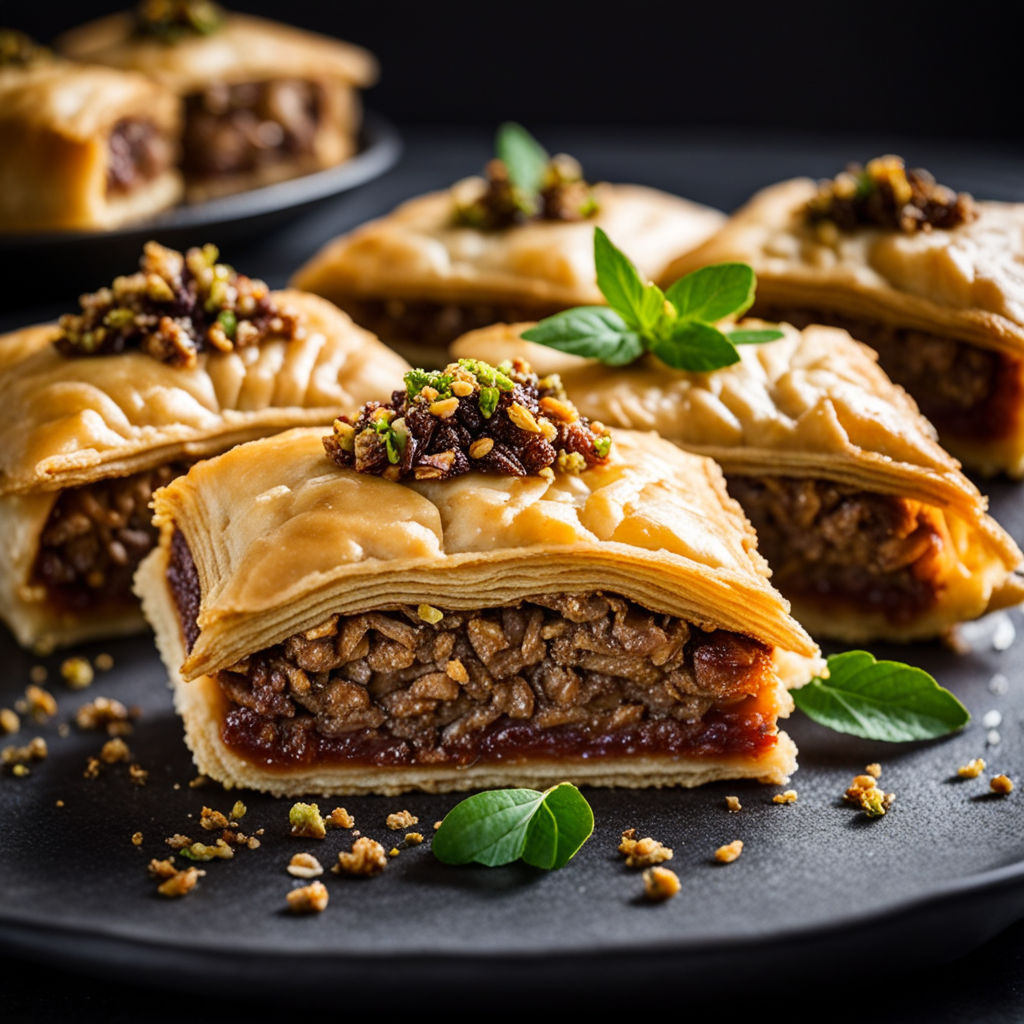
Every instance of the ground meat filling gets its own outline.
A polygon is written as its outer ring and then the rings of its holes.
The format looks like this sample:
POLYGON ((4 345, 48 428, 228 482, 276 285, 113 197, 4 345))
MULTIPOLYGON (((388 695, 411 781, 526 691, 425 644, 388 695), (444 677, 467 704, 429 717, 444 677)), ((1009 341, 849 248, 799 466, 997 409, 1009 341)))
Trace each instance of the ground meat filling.
POLYGON ((440 356, 444 355, 449 345, 462 334, 496 323, 514 323, 539 320, 559 312, 565 306, 553 305, 528 305, 500 301, 456 303, 392 298, 368 299, 338 296, 338 304, 361 326, 377 335, 382 341, 394 347, 420 346, 437 349, 440 356))
POLYGON ((45 586, 49 602, 58 608, 76 612, 128 607, 136 603, 131 588, 132 577, 141 560, 154 546, 157 534, 151 523, 150 502, 153 492, 187 470, 187 463, 172 463, 126 477, 109 479, 62 491, 43 529, 32 575, 32 584, 45 586))
POLYGON ((253 172, 286 159, 313 153, 316 134, 322 116, 323 98, 321 88, 317 83, 299 79, 276 79, 268 81, 231 84, 217 83, 185 98, 184 168, 187 175, 198 179, 253 172))
POLYGON ((1024 364, 1018 359, 1004 353, 914 329, 897 327, 826 311, 769 307, 758 307, 757 315, 803 327, 813 323, 825 323, 846 329, 853 336, 876 350, 882 367, 893 381, 904 387, 916 400, 923 414, 932 421, 940 432, 959 437, 987 441, 1011 436, 1017 428, 1019 409, 1024 400, 1024 364))
POLYGON ((130 118, 118 121, 111 131, 108 142, 109 149, 106 190, 108 195, 124 195, 150 182, 165 170, 171 162, 171 148, 168 141, 151 121, 130 118))
POLYGON ((773 582, 789 597, 830 607, 853 607, 864 613, 881 613, 894 623, 909 623, 934 605, 942 586, 932 565, 944 541, 920 506, 894 496, 867 492, 826 481, 779 477, 728 476, 728 491, 738 500, 757 531, 759 549, 773 569, 773 582))

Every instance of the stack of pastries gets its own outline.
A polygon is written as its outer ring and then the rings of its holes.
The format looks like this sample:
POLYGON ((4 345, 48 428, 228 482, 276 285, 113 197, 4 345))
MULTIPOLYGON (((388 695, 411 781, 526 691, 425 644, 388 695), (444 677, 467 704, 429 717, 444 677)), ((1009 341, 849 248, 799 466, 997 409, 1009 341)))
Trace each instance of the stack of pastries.
POLYGON ((17 541, 3 555, 0 610, 21 644, 50 645, 137 628, 141 621, 130 581, 153 628, 198 769, 219 782, 282 794, 435 791, 573 781, 618 786, 696 785, 725 777, 784 782, 796 767, 795 747, 778 724, 793 708, 789 690, 826 671, 813 635, 851 642, 926 640, 1024 597, 1018 550, 898 379, 936 410, 940 435, 980 469, 1024 472, 1022 397, 1012 384, 1024 330, 1015 279, 993 254, 992 234, 1019 232, 1020 212, 953 193, 889 157, 820 187, 794 182, 769 190, 732 218, 641 186, 589 185, 576 162, 557 156, 537 171, 537 196, 516 195, 506 167, 416 200, 330 244, 295 274, 293 289, 277 293, 222 263, 212 246, 182 254, 150 244, 139 272, 83 298, 80 312, 0 339, 4 408, 24 411, 5 425, 0 453, 0 512, 17 541), (530 322, 571 306, 600 303, 589 241, 599 225, 635 257, 643 276, 666 282, 708 262, 748 260, 761 276, 755 312, 780 323, 778 339, 744 347, 739 361, 714 371, 675 371, 650 354, 617 367, 522 340, 530 322), (910 367, 942 363, 976 369, 956 386, 910 367), (412 367, 377 338, 416 358, 412 367))

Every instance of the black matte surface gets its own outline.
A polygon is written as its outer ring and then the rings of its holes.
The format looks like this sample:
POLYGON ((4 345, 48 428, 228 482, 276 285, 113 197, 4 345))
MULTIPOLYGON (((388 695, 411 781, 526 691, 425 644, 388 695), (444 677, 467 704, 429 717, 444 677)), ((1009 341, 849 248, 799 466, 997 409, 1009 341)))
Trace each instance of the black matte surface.
MULTIPOLYGON (((567 984, 619 995, 680 985, 704 998, 728 983, 740 961, 746 980, 813 975, 814 979, 847 977, 851 954, 903 972, 965 953, 1024 914, 1024 824, 1021 787, 1005 801, 986 796, 988 780, 952 781, 956 766, 977 755, 1024 783, 1024 642, 994 651, 993 632, 1024 626, 1016 611, 966 629, 973 651, 958 655, 936 644, 881 651, 926 666, 963 699, 976 718, 963 734, 946 741, 895 747, 839 737, 794 718, 790 728, 802 751, 795 806, 771 805, 772 788, 726 783, 692 792, 590 792, 598 825, 593 839, 564 871, 547 875, 522 867, 450 869, 433 862, 427 845, 402 852, 381 878, 361 882, 327 876, 332 905, 315 920, 284 915, 288 856, 309 848, 328 863, 348 837, 343 831, 318 844, 287 837, 287 801, 246 794, 246 828, 266 827, 263 848, 210 864, 197 892, 177 903, 158 900, 143 867, 150 856, 164 855, 163 837, 181 830, 199 838, 194 819, 204 802, 226 811, 238 794, 186 788, 192 772, 159 665, 145 638, 87 648, 112 651, 117 664, 87 691, 72 694, 55 676, 60 655, 46 660, 65 722, 81 703, 102 693, 142 706, 144 713, 131 745, 152 776, 144 790, 129 785, 123 765, 107 768, 95 782, 80 778, 86 757, 101 746, 97 735, 57 736, 55 724, 24 731, 51 741, 51 757, 26 779, 0 778, 0 944, 20 956, 155 985, 237 987, 284 996, 311 981, 343 985, 358 1001, 382 985, 448 985, 516 991, 528 966, 532 993, 564 991, 567 984), (666 906, 641 905, 639 876, 626 871, 614 851, 619 831, 631 824, 672 844, 684 892, 666 906), (868 823, 838 801, 850 777, 868 761, 880 760, 898 803, 887 818, 868 823), (740 861, 722 868, 710 862, 715 847, 736 837, 748 844, 740 861), (988 747, 981 717, 994 708, 1003 714, 998 746, 988 747), (739 795, 745 809, 730 816, 722 804, 727 792, 739 795), (1005 696, 989 690, 996 672, 1009 678, 1005 696), (146 837, 140 849, 128 840, 137 829, 146 837)), ((550 143, 579 153, 596 175, 649 182, 729 207, 756 186, 802 169, 825 174, 848 156, 876 152, 882 146, 745 143, 706 139, 670 146, 634 136, 624 145, 565 132, 550 143)), ((320 240, 408 195, 473 170, 487 154, 485 139, 412 139, 408 159, 392 173, 294 227, 231 257, 236 264, 277 284, 320 240)), ((936 149, 909 155, 932 166, 941 178, 984 195, 1019 196, 1015 163, 936 149)), ((424 833, 457 797, 342 799, 364 833, 386 841, 385 814, 405 806, 419 815, 424 833)), ((4 640, 0 706, 9 705, 25 686, 31 659, 4 640)), ((1019 540, 1024 536, 1019 488, 1002 482, 993 488, 995 513, 1019 540)))

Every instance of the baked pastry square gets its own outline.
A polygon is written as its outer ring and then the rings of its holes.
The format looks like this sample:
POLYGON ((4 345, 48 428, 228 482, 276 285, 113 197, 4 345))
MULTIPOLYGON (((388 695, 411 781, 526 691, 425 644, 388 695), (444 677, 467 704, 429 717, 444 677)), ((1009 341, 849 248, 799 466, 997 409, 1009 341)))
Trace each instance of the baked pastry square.
POLYGON ((135 72, 77 65, 53 58, 16 34, 0 32, 0 230, 7 232, 108 229, 156 214, 174 204, 182 194, 182 178, 176 166, 181 122, 177 96, 155 81, 135 72))
POLYGON ((944 445, 970 467, 985 473, 1005 472, 1017 477, 1024 475, 1024 291, 1021 254, 1024 250, 1024 204, 974 201, 935 184, 924 172, 906 172, 899 159, 889 156, 820 186, 806 178, 779 183, 759 193, 704 245, 676 261, 664 276, 666 281, 704 264, 739 258, 753 265, 759 278, 755 314, 801 324, 819 322, 842 327, 875 349, 886 372, 913 395, 924 414, 935 424, 944 445))
POLYGON ((140 3, 135 11, 113 14, 66 33, 58 42, 65 54, 77 60, 145 72, 178 95, 184 103, 183 163, 189 200, 196 201, 240 191, 330 167, 355 153, 361 114, 358 89, 373 84, 378 73, 375 59, 361 47, 253 16, 227 12, 207 0, 152 0, 140 3))
MULTIPOLYGON (((450 478, 414 473, 405 458, 377 476, 327 460, 321 431, 304 429, 253 442, 199 465, 154 496, 161 543, 140 568, 135 582, 171 678, 198 770, 228 786, 247 786, 279 794, 441 791, 500 785, 542 785, 569 777, 581 784, 629 786, 696 785, 713 779, 747 777, 780 783, 795 767, 795 748, 776 723, 791 707, 786 685, 804 682, 820 668, 818 652, 770 584, 752 532, 711 461, 685 452, 653 435, 620 431, 587 468, 512 475, 467 471, 450 478)), ((475 419, 471 389, 452 418, 460 428, 475 419)), ((548 435, 542 408, 517 392, 548 435)), ((367 427, 362 416, 356 422, 355 458, 367 427)), ((501 400, 493 418, 521 416, 501 400)), ((329 441, 352 439, 341 421, 329 441)), ((429 414, 443 420, 453 415, 446 405, 429 414)))
POLYGON ((294 275, 292 285, 328 297, 416 365, 437 366, 446 362, 446 348, 460 333, 501 320, 538 319, 574 305, 604 303, 594 283, 593 228, 599 225, 629 249, 644 274, 657 278, 680 251, 697 245, 723 224, 722 213, 658 190, 637 185, 600 183, 588 186, 576 161, 564 156, 549 157, 540 151, 547 163, 537 194, 524 200, 520 192, 511 189, 501 160, 488 164, 488 179, 468 178, 450 189, 409 200, 388 214, 330 242, 294 275))
POLYGON ((148 505, 153 491, 196 460, 256 437, 303 424, 328 423, 339 408, 354 408, 405 369, 405 363, 323 299, 293 291, 274 292, 218 263, 212 247, 180 254, 149 243, 142 272, 84 299, 83 315, 63 318, 62 324, 29 327, 0 338, 0 519, 6 541, 0 554, 0 614, 23 645, 41 647, 137 630, 145 625, 130 587, 133 570, 155 541, 148 505))
MULTIPOLYGON (((782 340, 740 347, 741 362, 709 373, 689 373, 672 369, 650 355, 629 366, 613 368, 520 339, 528 324, 495 326, 465 336, 452 347, 455 354, 494 361, 523 356, 542 374, 557 373, 582 413, 611 426, 653 430, 689 450, 711 457, 723 468, 731 495, 738 500, 756 529, 760 551, 772 567, 773 581, 792 603, 794 614, 812 633, 854 643, 882 639, 905 641, 935 637, 958 623, 1024 599, 1018 546, 986 512, 986 501, 935 439, 934 431, 902 389, 886 378, 872 351, 839 329, 814 325, 801 330, 782 323, 782 340)), ((740 327, 768 326, 747 320, 740 327)))

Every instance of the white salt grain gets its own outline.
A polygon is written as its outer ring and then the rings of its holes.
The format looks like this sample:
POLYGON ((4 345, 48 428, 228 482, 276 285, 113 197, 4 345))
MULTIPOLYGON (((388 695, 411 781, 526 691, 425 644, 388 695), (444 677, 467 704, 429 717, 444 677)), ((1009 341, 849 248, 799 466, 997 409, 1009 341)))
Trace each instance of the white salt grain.
POLYGON ((996 673, 990 680, 988 684, 989 691, 994 695, 1001 696, 1007 694, 1009 687, 1009 680, 1003 673, 996 673))
POLYGON ((988 746, 995 746, 999 744, 1001 740, 1000 733, 995 729, 988 730, 986 741, 988 746))
POLYGON ((1015 640, 1015 627, 1009 616, 1005 612, 999 614, 996 618, 996 625, 992 637, 992 648, 997 651, 1004 651, 1010 648, 1015 640))
POLYGON ((982 719, 982 724, 984 728, 993 730, 998 728, 1002 722, 1002 715, 1000 711, 995 708, 985 713, 982 719))

